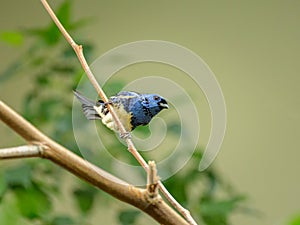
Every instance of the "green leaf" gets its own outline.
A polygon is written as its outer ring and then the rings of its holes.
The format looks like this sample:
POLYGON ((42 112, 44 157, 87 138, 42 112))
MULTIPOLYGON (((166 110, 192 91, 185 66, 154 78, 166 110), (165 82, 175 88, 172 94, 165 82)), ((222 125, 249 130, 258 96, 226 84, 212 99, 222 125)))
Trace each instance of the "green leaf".
MULTIPOLYGON (((67 0, 64 2, 63 2, 57 10, 56 13, 56 15, 67 31, 68 29, 69 31, 70 23, 70 15, 71 1, 67 0)), ((42 30, 40 33, 46 42, 47 43, 51 45, 56 44, 62 36, 61 33, 57 27, 52 21, 50 25, 46 30, 42 30)))
POLYGON ((51 203, 47 195, 36 185, 32 185, 31 187, 27 188, 16 188, 14 191, 16 195, 17 199, 17 204, 20 211, 23 216, 29 219, 39 218, 46 214, 48 214, 50 209, 51 209, 51 203))
POLYGON ((238 207, 238 203, 239 203, 246 198, 242 196, 238 196, 227 200, 219 200, 221 201, 213 200, 206 200, 201 203, 201 209, 202 215, 216 216, 220 215, 225 216, 229 214, 235 209, 238 207))
POLYGON ((84 214, 88 213, 91 209, 93 205, 96 193, 96 191, 94 188, 90 187, 83 187, 85 188, 80 188, 76 189, 73 193, 80 210, 84 214))
POLYGON ((136 219, 137 219, 140 213, 140 211, 134 210, 125 210, 120 212, 118 218, 122 225, 131 225, 135 224, 136 219))
POLYGON ((4 42, 13 46, 19 46, 23 44, 23 35, 19 32, 12 32, 6 31, 8 32, 2 32, 0 35, 0 40, 2 40, 4 42))
POLYGON ((76 224, 74 220, 70 217, 66 216, 58 216, 56 217, 51 221, 49 225, 71 225, 76 224))
POLYGON ((60 38, 60 33, 57 27, 56 28, 53 22, 47 27, 45 28, 36 28, 26 29, 24 32, 24 34, 30 36, 35 36, 39 42, 40 41, 42 41, 40 42, 49 46, 52 46, 58 42, 61 37, 60 38))
POLYGON ((65 29, 66 28, 69 26, 70 22, 71 2, 70 0, 66 0, 66 1, 62 3, 58 9, 57 8, 56 14, 59 19, 64 25, 65 29))
POLYGON ((38 114, 40 121, 41 122, 45 122, 49 120, 54 119, 56 115, 55 112, 57 112, 61 102, 60 99, 54 98, 50 98, 43 100, 38 107, 39 114, 38 114), (56 109, 57 111, 55 111, 56 109))
POLYGON ((12 63, 6 68, 5 68, 3 72, 1 72, 0 77, 0 82, 3 82, 10 78, 12 78, 12 76, 17 74, 17 72, 21 69, 22 65, 22 59, 19 59, 12 63))
POLYGON ((30 186, 31 186, 32 182, 31 181, 32 174, 31 173, 31 168, 29 165, 25 164, 18 167, 6 170, 4 174, 4 178, 7 185, 14 188, 15 187, 21 187, 26 188, 30 186))
MULTIPOLYGON (((55 44, 59 41, 62 36, 63 35, 61 33, 57 27, 54 22, 51 22, 49 26, 45 28, 26 29, 23 34, 33 35, 37 37, 42 39, 46 44, 50 45, 50 46, 55 44)), ((56 10, 56 14, 59 19, 66 29, 68 30, 71 25, 70 24, 70 12, 71 2, 69 1, 65 1, 64 3, 60 5, 60 7, 56 10)))
POLYGON ((72 48, 68 46, 62 50, 61 55, 62 58, 68 58, 66 59, 71 58, 75 58, 77 57, 75 52, 74 52, 73 48, 72 48))
POLYGON ((95 21, 95 18, 89 17, 90 18, 85 18, 77 20, 77 21, 72 23, 69 28, 73 30, 73 29, 77 29, 88 25, 94 21, 95 21))
POLYGON ((178 177, 173 177, 169 179, 165 182, 165 184, 167 188, 172 194, 176 199, 178 201, 182 203, 185 203, 187 200, 187 193, 186 189, 187 185, 185 178, 186 180, 186 177, 182 177, 176 176, 178 177))
POLYGON ((25 118, 26 119, 30 121, 28 122, 32 122, 34 118, 33 114, 37 113, 36 110, 33 110, 32 104, 37 95, 36 92, 32 91, 31 93, 27 94, 28 95, 24 97, 23 102, 23 115, 25 118))
POLYGON ((36 78, 36 83, 41 86, 45 86, 49 85, 50 82, 49 75, 48 73, 42 73, 44 74, 39 74, 36 78))
POLYGON ((52 71, 56 73, 74 73, 75 69, 73 65, 62 64, 56 63, 58 64, 54 64, 51 68, 52 71))

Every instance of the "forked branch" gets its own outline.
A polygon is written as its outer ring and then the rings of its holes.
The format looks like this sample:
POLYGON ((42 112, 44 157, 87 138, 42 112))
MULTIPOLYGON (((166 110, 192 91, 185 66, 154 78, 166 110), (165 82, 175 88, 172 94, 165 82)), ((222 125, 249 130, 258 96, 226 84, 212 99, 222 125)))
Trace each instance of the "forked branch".
POLYGON ((64 168, 73 174, 115 197, 120 200, 128 203, 140 209, 151 216, 161 224, 170 225, 187 225, 189 224, 162 200, 153 202, 148 200, 152 198, 146 189, 141 189, 130 185, 116 177, 88 162, 73 153, 69 150, 60 145, 45 135, 21 116, 0 100, 0 119, 13 130, 26 140, 30 144, 23 146, 10 148, 0 149, 0 159, 6 159, 30 157, 38 157, 48 159, 64 168))

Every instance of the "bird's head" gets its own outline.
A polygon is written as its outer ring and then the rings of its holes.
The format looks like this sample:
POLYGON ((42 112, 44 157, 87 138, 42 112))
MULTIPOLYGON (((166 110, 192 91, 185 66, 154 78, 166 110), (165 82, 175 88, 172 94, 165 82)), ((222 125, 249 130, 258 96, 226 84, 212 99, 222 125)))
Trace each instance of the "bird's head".
POLYGON ((164 109, 168 109, 169 107, 167 102, 164 98, 159 95, 155 94, 143 94, 142 97, 142 104, 145 108, 149 109, 149 110, 153 116, 160 112, 160 111, 164 109))

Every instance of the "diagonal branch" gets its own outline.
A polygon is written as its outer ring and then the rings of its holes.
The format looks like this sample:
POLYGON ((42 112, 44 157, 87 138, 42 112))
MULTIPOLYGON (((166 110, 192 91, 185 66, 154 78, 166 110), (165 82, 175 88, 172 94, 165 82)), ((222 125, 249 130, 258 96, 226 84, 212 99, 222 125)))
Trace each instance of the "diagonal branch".
MULTIPOLYGON (((98 83, 88 65, 83 53, 83 47, 75 42, 60 22, 46 0, 41 0, 44 7, 67 41, 73 48, 82 66, 85 71, 87 76, 94 87, 98 94, 104 102, 108 102, 108 98, 98 83)), ((130 152, 136 159, 145 170, 147 173, 149 168, 146 162, 139 153, 131 139, 129 135, 123 135, 127 133, 123 125, 114 110, 112 106, 108 103, 108 108, 111 114, 113 119, 117 125, 118 129, 119 129, 120 135, 126 137, 125 140, 127 144, 128 148, 130 152)), ((161 181, 159 181, 158 184, 160 190, 169 202, 184 216, 189 223, 193 225, 197 225, 197 224, 190 214, 188 210, 182 207, 171 194, 170 194, 161 181)))
POLYGON ((130 204, 140 209, 151 216, 161 224, 170 225, 188 225, 188 223, 163 201, 158 201, 153 204, 149 203, 148 191, 130 185, 116 177, 88 162, 73 153, 57 143, 45 135, 4 103, 0 100, 0 119, 12 129, 27 141, 35 145, 22 146, 13 148, 0 149, 0 159, 30 157, 39 157, 47 159, 59 165, 78 177, 86 181, 111 195, 120 200, 130 204))

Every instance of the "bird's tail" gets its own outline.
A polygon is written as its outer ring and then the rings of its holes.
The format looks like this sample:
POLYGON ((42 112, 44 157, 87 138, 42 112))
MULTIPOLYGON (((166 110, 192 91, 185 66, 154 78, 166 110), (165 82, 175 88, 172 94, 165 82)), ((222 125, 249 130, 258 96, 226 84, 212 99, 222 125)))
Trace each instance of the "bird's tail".
POLYGON ((75 89, 73 92, 74 94, 81 103, 82 105, 83 112, 87 119, 92 120, 98 119, 102 119, 95 109, 96 103, 91 100, 85 97, 77 91, 75 89))

